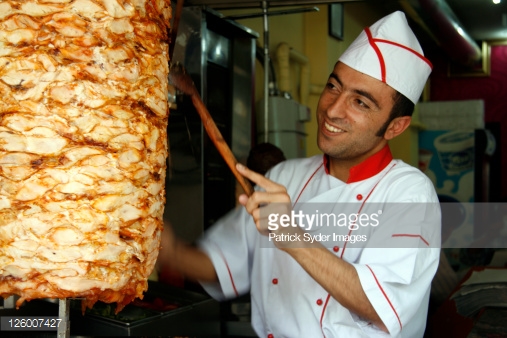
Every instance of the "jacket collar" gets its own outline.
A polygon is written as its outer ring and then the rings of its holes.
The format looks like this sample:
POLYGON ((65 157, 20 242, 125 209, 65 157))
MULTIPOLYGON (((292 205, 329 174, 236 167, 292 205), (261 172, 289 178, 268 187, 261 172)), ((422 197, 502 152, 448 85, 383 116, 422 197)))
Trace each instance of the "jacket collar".
MULTIPOLYGON (((391 162, 393 158, 392 154, 388 145, 385 146, 379 151, 362 162, 351 168, 349 172, 349 177, 346 183, 348 184, 361 181, 369 178, 379 173, 391 162)), ((323 156, 324 167, 327 175, 329 173, 329 166, 328 168, 329 158, 327 154, 323 156)))

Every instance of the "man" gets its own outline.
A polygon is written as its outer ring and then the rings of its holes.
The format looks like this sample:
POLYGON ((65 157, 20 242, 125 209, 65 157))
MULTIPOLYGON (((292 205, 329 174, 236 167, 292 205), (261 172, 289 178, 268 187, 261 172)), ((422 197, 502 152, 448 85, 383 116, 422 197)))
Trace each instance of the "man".
POLYGON ((239 199, 244 208, 236 208, 205 234, 197 249, 184 245, 169 236, 161 254, 188 277, 201 281, 204 288, 216 299, 228 299, 250 291, 252 302, 252 325, 260 337, 356 337, 371 336, 422 337, 425 326, 430 284, 438 264, 440 237, 440 211, 436 194, 430 181, 420 171, 392 158, 387 142, 401 133, 409 126, 412 112, 431 70, 431 65, 424 55, 402 12, 395 12, 365 29, 340 58, 330 76, 317 107, 318 146, 326 155, 282 162, 264 176, 238 165, 238 170, 260 188, 251 196, 242 195, 239 199), (338 212, 351 207, 358 212, 349 227, 323 227, 321 241, 306 241, 315 229, 302 227, 304 219, 294 226, 281 226, 281 220, 290 218, 293 212, 311 204, 338 212), (372 223, 357 227, 359 215, 379 220, 380 225, 372 223), (423 206, 415 214, 408 205, 423 206), (277 215, 278 223, 270 223, 272 215, 277 215), (351 239, 367 241, 358 246, 351 239))

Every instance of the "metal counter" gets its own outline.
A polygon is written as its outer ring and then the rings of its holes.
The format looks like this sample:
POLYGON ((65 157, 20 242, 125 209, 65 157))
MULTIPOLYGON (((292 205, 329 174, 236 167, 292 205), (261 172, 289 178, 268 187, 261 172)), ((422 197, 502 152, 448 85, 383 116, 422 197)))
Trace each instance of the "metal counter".
MULTIPOLYGON (((198 337, 220 337, 220 304, 205 294, 173 287, 160 283, 150 282, 148 291, 146 292, 143 300, 138 300, 128 305, 118 314, 114 314, 115 304, 96 303, 94 307, 82 314, 80 300, 72 300, 70 314, 70 335, 75 337, 104 336, 158 336, 169 337, 173 336, 198 337)), ((58 316, 58 304, 50 300, 33 300, 26 303, 18 309, 0 309, 0 316, 58 316)), ((1 337, 56 337, 56 332, 18 331, 1 331, 1 337)))

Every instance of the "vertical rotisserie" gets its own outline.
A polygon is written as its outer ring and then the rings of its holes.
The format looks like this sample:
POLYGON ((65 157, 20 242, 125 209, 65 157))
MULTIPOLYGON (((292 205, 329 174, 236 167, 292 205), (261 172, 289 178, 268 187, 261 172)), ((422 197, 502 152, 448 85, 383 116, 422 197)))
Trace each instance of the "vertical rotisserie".
POLYGON ((148 278, 156 262, 163 225, 167 147, 168 36, 171 8, 169 0, 0 0, 0 295, 6 297, 13 294, 21 296, 18 303, 35 298, 85 298, 84 304, 90 306, 96 301, 117 302, 118 310, 146 291, 148 278))

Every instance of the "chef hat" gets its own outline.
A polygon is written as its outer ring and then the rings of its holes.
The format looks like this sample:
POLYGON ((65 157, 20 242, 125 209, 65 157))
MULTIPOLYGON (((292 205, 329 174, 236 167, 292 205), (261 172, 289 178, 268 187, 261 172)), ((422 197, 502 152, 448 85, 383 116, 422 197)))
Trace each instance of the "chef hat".
POLYGON ((422 49, 416 37, 410 28, 403 12, 397 11, 381 19, 370 27, 365 28, 356 39, 339 58, 341 62, 358 71, 380 80, 404 95, 416 105, 419 99, 428 77, 432 69, 432 63, 424 57, 422 49))

